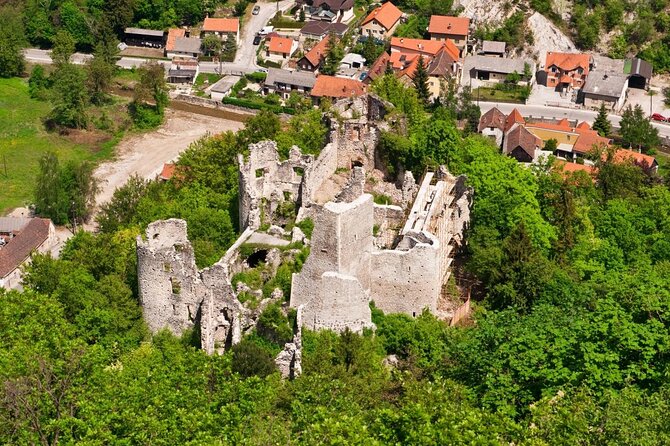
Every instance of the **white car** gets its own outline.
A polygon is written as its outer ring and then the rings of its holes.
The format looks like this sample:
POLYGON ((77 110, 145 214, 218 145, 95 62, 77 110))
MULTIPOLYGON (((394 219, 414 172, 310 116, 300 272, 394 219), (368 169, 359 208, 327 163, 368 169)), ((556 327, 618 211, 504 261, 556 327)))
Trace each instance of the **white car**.
POLYGON ((252 11, 253 16, 254 15, 258 15, 260 11, 260 7, 259 5, 255 5, 252 11))

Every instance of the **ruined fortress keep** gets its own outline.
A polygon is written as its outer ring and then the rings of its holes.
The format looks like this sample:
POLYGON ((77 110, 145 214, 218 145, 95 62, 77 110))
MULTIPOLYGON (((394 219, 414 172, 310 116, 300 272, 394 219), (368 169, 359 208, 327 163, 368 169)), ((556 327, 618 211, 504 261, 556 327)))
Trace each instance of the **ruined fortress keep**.
MULTIPOLYGON (((464 234, 469 222, 472 193, 463 176, 455 177, 442 168, 425 174, 419 185, 408 171, 393 183, 386 181, 383 166, 376 149, 380 134, 388 125, 384 118, 391 105, 372 95, 337 101, 329 120, 330 131, 327 143, 318 156, 302 154, 298 146, 291 149, 288 159, 282 161, 275 142, 266 141, 250 145, 248 157, 239 156, 239 212, 242 235, 221 259, 211 267, 198 271, 184 221, 173 219, 151 223, 144 236, 137 239, 139 294, 145 318, 153 333, 165 327, 178 335, 191 328, 199 328, 202 346, 208 353, 220 352, 239 341, 244 333, 252 328, 259 314, 271 300, 283 300, 280 289, 252 311, 238 300, 242 285, 230 282, 234 272, 239 272, 250 266, 240 260, 240 247, 263 241, 264 245, 286 246, 290 242, 310 243, 310 253, 301 270, 292 277, 290 306, 297 309, 299 322, 310 329, 355 330, 372 328, 370 301, 385 312, 417 316, 425 309, 436 312, 451 270, 451 263, 457 250, 464 243, 464 234), (282 229, 278 212, 287 207, 297 210, 296 221, 312 218, 314 229, 309 240, 295 227, 290 234, 282 229), (389 197, 394 204, 375 204, 374 195, 389 197)), ((300 340, 298 335, 286 347, 278 361, 285 376, 295 376, 300 370, 300 340)))

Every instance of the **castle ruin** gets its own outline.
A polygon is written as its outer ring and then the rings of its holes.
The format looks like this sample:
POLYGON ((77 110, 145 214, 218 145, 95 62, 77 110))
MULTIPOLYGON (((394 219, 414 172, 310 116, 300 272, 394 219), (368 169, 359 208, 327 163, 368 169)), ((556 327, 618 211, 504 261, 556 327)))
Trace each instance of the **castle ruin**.
MULTIPOLYGON (((191 328, 199 328, 202 347, 209 353, 220 352, 239 341, 245 332, 253 328, 257 317, 270 302, 289 298, 290 307, 297 309, 299 323, 311 329, 354 330, 372 329, 370 302, 387 313, 404 313, 415 317, 425 309, 435 313, 451 270, 452 259, 464 240, 473 195, 463 176, 453 177, 444 168, 426 174, 418 185, 410 172, 401 173, 399 182, 388 182, 376 148, 380 133, 386 128, 385 114, 391 105, 372 95, 337 101, 329 121, 330 131, 327 143, 318 156, 302 154, 294 145, 287 160, 281 160, 275 142, 266 141, 250 145, 248 157, 239 156, 239 186, 240 226, 245 231, 216 265, 198 271, 184 221, 173 219, 152 223, 137 241, 140 298, 145 318, 152 332, 165 328, 178 335, 191 328), (310 253, 300 272, 292 276, 290 296, 283 296, 279 289, 252 310, 240 301, 240 292, 253 292, 240 283, 232 283, 233 274, 251 266, 240 256, 240 247, 253 246, 259 239, 266 248, 277 247, 275 258, 294 255, 297 250, 287 249, 286 244, 310 244, 310 253), (284 231, 286 209, 294 210, 296 221, 312 218, 314 229, 309 241, 296 226, 290 231, 284 231), (374 196, 384 196, 394 204, 376 204, 374 196)), ((297 335, 278 357, 284 375, 299 375, 300 339, 297 335)), ((280 260, 269 261, 276 268, 280 260)))

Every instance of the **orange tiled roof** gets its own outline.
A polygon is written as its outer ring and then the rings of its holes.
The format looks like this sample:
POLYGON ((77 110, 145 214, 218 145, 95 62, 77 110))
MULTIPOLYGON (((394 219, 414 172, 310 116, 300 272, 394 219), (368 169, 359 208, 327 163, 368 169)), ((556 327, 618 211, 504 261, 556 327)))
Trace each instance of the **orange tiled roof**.
POLYGON ((429 33, 446 34, 451 34, 467 36, 469 31, 470 19, 467 17, 456 17, 450 16, 432 15, 430 21, 428 31, 429 33))
POLYGON ((205 18, 202 30, 206 32, 208 31, 213 32, 233 33, 237 33, 239 29, 239 19, 235 18, 211 18, 207 17, 209 18, 205 18))
POLYGON ((573 147, 573 151, 580 153, 587 153, 591 151, 594 147, 606 147, 610 145, 611 141, 610 139, 600 136, 596 131, 590 130, 578 129, 574 129, 579 136, 574 146, 573 147))
POLYGON ((417 69, 420 58, 423 58, 424 63, 424 67, 428 67, 430 60, 427 56, 417 55, 412 58, 410 62, 403 70, 398 73, 398 77, 402 77, 402 76, 406 75, 412 79, 413 79, 417 69))
POLYGON ((583 171, 589 174, 594 174, 596 170, 594 166, 592 166, 570 162, 557 162, 556 164, 562 171, 566 173, 570 173, 579 171, 583 171))
POLYGON ((444 48, 447 52, 454 60, 458 61, 460 52, 451 39, 447 39, 446 41, 440 41, 393 37, 391 39, 391 48, 393 52, 402 52, 406 51, 411 52, 417 52, 425 55, 434 56, 441 50, 444 48))
POLYGON ((390 55, 388 62, 389 62, 394 70, 401 70, 403 69, 414 61, 414 59, 418 57, 418 54, 410 54, 399 52, 392 52, 390 55))
POLYGON ((570 53, 548 52, 546 58, 545 66, 547 69, 553 65, 565 71, 571 71, 580 67, 584 69, 585 74, 588 74, 591 56, 589 54, 579 53, 570 53))
POLYGON ((164 163, 162 170, 159 176, 160 180, 167 180, 171 179, 174 174, 175 169, 176 165, 173 163, 164 163))
POLYGON ((330 36, 327 36, 320 41, 311 49, 306 53, 304 57, 315 67, 319 65, 326 54, 327 48, 328 43, 330 36))
POLYGON ((511 113, 507 116, 505 123, 505 132, 509 131, 513 126, 515 123, 524 124, 525 124, 525 121, 518 109, 514 108, 511 113))
POLYGON ((364 20, 361 24, 361 27, 372 21, 375 20, 383 26, 386 30, 390 30, 402 16, 402 12, 394 5, 390 2, 387 2, 372 11, 364 20))
POLYGON ((166 51, 170 51, 174 50, 174 46, 177 38, 184 37, 186 30, 181 28, 171 28, 168 32, 166 44, 166 51))
POLYGON ((648 168, 653 167, 657 163, 654 157, 630 150, 626 149, 620 149, 615 152, 614 159, 615 162, 623 162, 627 160, 632 160, 636 164, 642 167, 648 168))
POLYGON ((293 40, 289 38, 281 37, 277 36, 273 36, 269 41, 268 46, 268 51, 276 53, 286 53, 286 54, 290 53, 293 44, 293 40))
POLYGON ((591 128, 590 124, 585 121, 583 121, 577 125, 577 128, 580 129, 590 130, 591 128))
POLYGON ((311 92, 311 96, 318 97, 341 98, 346 98, 354 96, 360 96, 366 92, 366 86, 361 82, 357 80, 324 75, 319 75, 311 92))

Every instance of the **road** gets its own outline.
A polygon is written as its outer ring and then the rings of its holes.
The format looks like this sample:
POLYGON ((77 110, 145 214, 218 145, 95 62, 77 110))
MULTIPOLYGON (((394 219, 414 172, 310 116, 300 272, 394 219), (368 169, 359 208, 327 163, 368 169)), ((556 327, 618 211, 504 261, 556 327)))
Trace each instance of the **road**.
MULTIPOLYGON (((279 2, 259 2, 255 4, 261 8, 257 15, 250 14, 244 23, 241 31, 240 40, 234 61, 221 63, 209 62, 203 62, 199 63, 200 72, 207 73, 219 73, 220 67, 224 73, 237 74, 255 72, 259 67, 256 63, 256 54, 257 46, 253 45, 254 36, 272 19, 278 10, 284 11, 294 4, 294 0, 283 0, 279 2)), ((52 64, 50 50, 44 50, 31 48, 24 50, 24 55, 27 61, 39 64, 52 64)), ((136 68, 150 60, 138 57, 121 57, 116 65, 125 69, 136 68)), ((72 57, 71 61, 76 64, 84 64, 93 55, 80 53, 75 53, 72 57)), ((163 60, 159 61, 167 70, 170 65, 170 61, 163 60)))
MULTIPOLYGON (((555 118, 560 119, 565 118, 593 123, 598 113, 595 111, 579 109, 571 109, 538 105, 531 105, 485 102, 480 101, 479 104, 482 114, 486 112, 491 108, 496 107, 503 113, 508 114, 516 107, 524 117, 545 118, 555 118)), ((670 125, 652 121, 652 125, 658 129, 660 137, 670 138, 670 125)), ((619 127, 621 116, 610 114, 609 119, 614 127, 619 127)))

